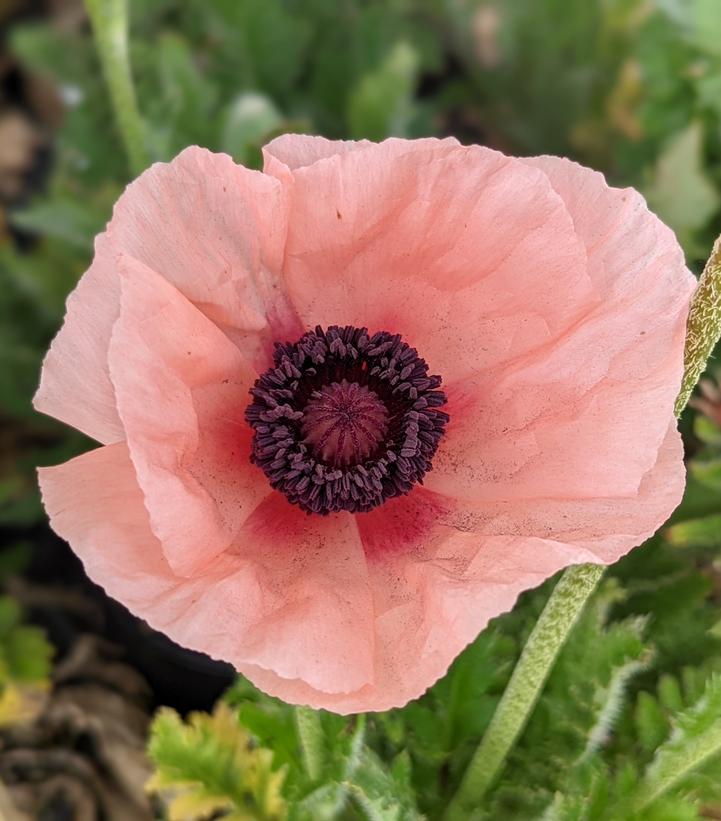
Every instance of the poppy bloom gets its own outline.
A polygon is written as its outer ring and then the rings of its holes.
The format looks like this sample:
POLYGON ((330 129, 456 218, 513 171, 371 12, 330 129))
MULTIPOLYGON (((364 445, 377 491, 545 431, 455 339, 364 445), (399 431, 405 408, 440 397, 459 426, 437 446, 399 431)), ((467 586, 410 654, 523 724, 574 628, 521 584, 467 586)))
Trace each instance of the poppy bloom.
POLYGON ((231 663, 266 692, 287 700, 345 713, 401 706, 431 685, 491 618, 511 608, 519 594, 573 563, 611 563, 653 533, 679 502, 684 484, 682 449, 672 410, 681 379, 685 322, 693 281, 675 239, 634 190, 609 188, 601 175, 559 158, 518 159, 449 139, 352 143, 289 135, 267 145, 263 174, 235 165, 229 157, 190 147, 171 163, 152 166, 120 198, 108 228, 97 240, 94 261, 69 299, 65 323, 47 355, 35 406, 97 439, 103 446, 40 474, 44 502, 55 530, 70 542, 93 579, 140 617, 179 643, 231 663))

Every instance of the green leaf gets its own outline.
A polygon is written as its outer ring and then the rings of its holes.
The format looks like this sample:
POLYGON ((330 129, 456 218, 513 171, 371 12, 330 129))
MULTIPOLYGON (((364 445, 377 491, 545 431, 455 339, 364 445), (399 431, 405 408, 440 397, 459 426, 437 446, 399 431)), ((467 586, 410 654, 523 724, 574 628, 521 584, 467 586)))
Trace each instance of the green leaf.
POLYGON ((39 235, 43 235, 62 240, 88 253, 92 252, 94 237, 103 230, 105 223, 105 215, 80 203, 75 199, 63 195, 49 199, 39 200, 24 209, 12 212, 11 219, 13 225, 39 235))
POLYGON ((681 132, 670 139, 658 159, 651 182, 645 189, 650 206, 678 235, 682 243, 689 241, 694 232, 705 225, 721 204, 721 196, 705 173, 703 155, 703 130, 700 122, 693 122, 681 132))
POLYGON ((91 41, 69 30, 38 24, 27 24, 11 27, 10 48, 23 64, 35 70, 46 74, 60 82, 73 85, 77 83, 84 84, 92 75, 91 67, 94 63, 91 41))
POLYGON ((348 118, 351 134, 355 138, 366 138, 374 140, 380 140, 390 135, 404 136, 411 113, 411 102, 416 83, 419 60, 416 51, 406 42, 399 42, 390 52, 379 68, 361 78, 358 84, 350 94, 348 102, 348 118))
POLYGON ((669 738, 657 750, 654 758, 644 774, 643 779, 630 803, 638 811, 644 810, 652 805, 665 794, 678 787, 683 787, 684 780, 721 753, 721 675, 715 674, 708 679, 704 693, 694 705, 677 713, 673 720, 673 729, 669 738))
POLYGON ((0 246, 0 271, 5 279, 36 307, 37 320, 55 323, 59 321, 62 316, 67 295, 77 282, 88 261, 89 254, 84 253, 80 255, 64 241, 60 241, 46 236, 38 245, 37 252, 31 255, 23 255, 8 246, 0 246))
POLYGON ((687 547, 691 545, 699 547, 716 547, 721 546, 721 514, 714 515, 675 524, 667 530, 666 535, 670 542, 677 547, 687 547))
POLYGON ((370 821, 414 821, 421 818, 415 806, 410 780, 410 762, 407 755, 398 757, 389 770, 374 752, 366 748, 363 752, 359 765, 351 782, 347 782, 346 787, 352 801, 356 806, 362 817, 370 821))
POLYGON ((703 50, 717 57, 721 57, 721 17, 717 0, 691 0, 693 12, 693 34, 696 44, 703 50))
POLYGON ((204 0, 192 0, 214 40, 213 56, 216 61, 222 57, 223 71, 233 72, 236 89, 259 89, 281 101, 287 96, 302 72, 312 30, 312 23, 297 5, 280 0, 218 0, 209 6, 204 0))
POLYGON ((239 720, 258 740, 260 744, 273 749, 277 766, 282 766, 286 776, 284 791, 290 803, 290 817, 296 821, 318 821, 334 819, 348 803, 348 784, 352 783, 365 751, 366 717, 345 718, 322 710, 316 711, 304 708, 297 709, 277 699, 265 695, 244 679, 239 678, 224 699, 236 708, 239 720))
POLYGON ((283 769, 273 769, 273 751, 256 745, 251 735, 238 721, 237 714, 223 702, 219 702, 212 715, 201 713, 191 713, 186 724, 175 711, 164 707, 157 713, 151 728, 148 752, 157 770, 146 788, 167 798, 169 821, 182 821, 188 817, 209 816, 217 812, 232 820, 280 821, 287 817, 287 807, 281 792, 285 775, 283 769))
POLYGON ((141 88, 141 98, 151 97, 145 108, 150 129, 150 140, 155 153, 161 160, 169 160, 190 143, 215 147, 217 127, 218 88, 201 72, 188 42, 178 34, 166 32, 154 43, 145 49, 138 62, 147 66, 150 77, 141 88))
MULTIPOLYGON (((717 458, 709 459, 697 459, 692 460, 689 465, 689 471, 694 479, 706 486, 712 488, 717 491, 721 492, 721 459, 717 458)), ((721 429, 716 430, 721 434, 721 429)))
POLYGON ((684 705, 684 697, 678 679, 670 674, 662 674, 659 680, 658 689, 659 702, 669 711, 679 711, 683 709, 684 705))
POLYGON ((634 713, 634 723, 639 743, 647 753, 652 753, 667 736, 669 728, 666 716, 658 701, 648 693, 643 691, 639 693, 634 713))
POLYGON ((281 127, 282 116, 272 101, 265 95, 252 92, 247 92, 234 99, 224 114, 220 145, 221 150, 229 154, 237 161, 247 165, 258 164, 261 147, 275 131, 281 127))
POLYGON ((44 693, 49 689, 50 683, 49 679, 53 649, 47 640, 44 631, 36 627, 23 624, 20 606, 10 597, 0 597, 0 725, 19 722, 32 718, 40 706, 44 693))

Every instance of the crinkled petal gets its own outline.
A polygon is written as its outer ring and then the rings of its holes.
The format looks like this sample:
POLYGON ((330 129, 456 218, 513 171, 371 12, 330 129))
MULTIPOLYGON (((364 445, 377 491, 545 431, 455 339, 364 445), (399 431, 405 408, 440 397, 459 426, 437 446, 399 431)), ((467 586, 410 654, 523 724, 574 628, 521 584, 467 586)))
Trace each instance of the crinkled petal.
POLYGON ((372 525, 365 517, 356 517, 364 542, 372 545, 371 552, 380 548, 380 541, 387 542, 375 560, 368 560, 375 618, 374 681, 351 693, 330 693, 324 688, 313 688, 305 679, 287 680, 249 665, 240 670, 267 692, 285 700, 344 713, 385 710, 401 706, 420 695, 446 672, 453 659, 473 640, 490 619, 511 609, 520 593, 535 586, 569 563, 592 560, 592 554, 579 548, 533 538, 491 537, 484 539, 446 527, 435 527, 418 540, 417 519, 424 519, 427 497, 413 495, 395 500, 371 515, 378 518, 372 525), (398 550, 390 531, 404 534, 405 549, 398 550), (406 535, 409 530, 417 534, 414 545, 408 545, 406 535), (389 527, 383 520, 387 515, 396 522, 389 527))
MULTIPOLYGON (((635 494, 642 477, 654 463, 666 432, 683 371, 683 348, 688 304, 696 281, 686 268, 682 252, 671 231, 649 212, 642 197, 634 191, 609 188, 601 175, 564 160, 543 157, 531 163, 542 168, 567 207, 588 255, 587 273, 599 298, 589 300, 585 313, 563 333, 524 356, 483 369, 464 381, 448 386, 450 422, 426 484, 438 492, 467 499, 566 498, 635 494)), ((553 288, 554 298, 562 302, 566 296, 553 288)))
POLYGON ((372 605, 364 556, 351 515, 308 518, 276 494, 248 525, 246 540, 192 579, 176 576, 165 560, 160 544, 150 527, 144 501, 125 444, 119 443, 87 453, 60 466, 39 470, 43 500, 55 531, 70 542, 90 577, 131 611, 184 646, 227 661, 241 669, 249 665, 284 678, 298 677, 330 693, 361 689, 372 674, 373 639, 369 621, 372 605))
POLYGON ((112 443, 123 439, 124 432, 117 412, 113 387, 110 381, 107 360, 107 352, 111 330, 119 309, 119 287, 115 270, 116 253, 107 233, 96 238, 94 261, 68 299, 64 324, 53 341, 43 363, 40 384, 33 403, 36 409, 74 427, 102 443, 112 443))
MULTIPOLYGON (((332 140, 319 136, 292 134, 284 134, 275 138, 263 148, 264 164, 264 171, 282 179, 288 179, 288 173, 313 164, 321 160, 359 150, 370 148, 377 144, 367 140, 354 141, 348 140, 332 140)), ((390 138, 382 144, 396 156, 415 150, 421 146, 434 146, 443 145, 451 147, 460 145, 455 138, 447 138, 440 140, 433 138, 410 140, 390 138)))
POLYGON ((286 680, 301 678, 312 686, 330 693, 346 692, 363 686, 374 677, 373 597, 365 557, 352 514, 342 513, 323 517, 309 516, 275 492, 259 507, 240 535, 237 555, 262 566, 267 613, 256 635, 251 638, 244 660, 238 667, 241 671, 249 664, 267 669, 286 680))
POLYGON ((654 533, 679 503, 683 493, 684 479, 680 438, 674 426, 670 428, 654 468, 644 477, 636 497, 586 500, 545 499, 509 504, 465 504, 419 489, 356 519, 368 557, 375 616, 374 681, 353 693, 332 694, 308 685, 307 681, 282 679, 270 671, 245 665, 241 670, 264 690, 283 699, 343 713, 384 710, 400 706, 419 696, 445 673, 456 657, 493 618, 512 609, 519 594, 534 587, 566 566, 581 563, 612 563, 654 533))
POLYGON ((261 472, 250 464, 251 432, 243 416, 255 375, 234 344, 173 285, 138 261, 125 255, 120 258, 121 310, 113 330, 109 351, 110 371, 130 451, 144 493, 153 531, 162 543, 165 556, 177 574, 194 575, 231 544, 243 523, 271 489, 261 472))
POLYGON ((444 510, 438 518, 456 529, 477 532, 481 537, 502 535, 535 536, 580 546, 594 554, 594 561, 609 565, 654 534, 670 516, 682 499, 685 483, 685 469, 683 461, 683 445, 674 421, 668 427, 654 464, 643 476, 635 493, 623 495, 611 491, 608 495, 589 498, 577 497, 518 498, 511 501, 467 501, 436 497, 437 504, 444 510))
POLYGON ((118 441, 122 436, 107 368, 107 352, 113 324, 120 308, 116 266, 118 254, 127 253, 164 277, 253 356, 259 368, 265 368, 274 339, 300 335, 302 330, 279 285, 287 223, 287 196, 279 180, 235 164, 230 157, 191 146, 169 163, 156 163, 127 188, 116 205, 107 233, 98 238, 94 262, 68 300, 67 317, 47 356, 35 404, 38 409, 76 427, 104 443, 118 441))
POLYGON ((554 190, 543 172, 486 148, 460 147, 452 142, 427 140, 420 143, 391 141, 338 154, 292 171, 291 212, 284 270, 289 295, 306 325, 350 324, 400 332, 448 382, 500 362, 509 362, 557 337, 581 316, 595 292, 585 272, 586 254, 561 197, 554 190))
POLYGON ((118 248, 142 262, 166 278, 218 325, 236 336, 246 337, 253 333, 265 333, 274 340, 290 329, 296 331, 295 318, 288 313, 278 281, 282 263, 287 221, 287 202, 283 186, 273 177, 236 165, 229 156, 191 146, 168 164, 156 163, 130 186, 115 208, 111 229, 118 248))

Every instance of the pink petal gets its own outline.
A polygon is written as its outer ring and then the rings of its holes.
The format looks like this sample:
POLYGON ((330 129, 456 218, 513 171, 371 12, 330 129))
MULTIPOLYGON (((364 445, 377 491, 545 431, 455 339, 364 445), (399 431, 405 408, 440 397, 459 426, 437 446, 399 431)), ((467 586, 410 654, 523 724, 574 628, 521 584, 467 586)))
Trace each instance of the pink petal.
POLYGON ((127 253, 168 279, 209 318, 240 342, 264 367, 274 340, 283 336, 299 337, 302 329, 277 284, 282 263, 287 219, 287 197, 277 179, 238 166, 228 157, 191 146, 168 164, 156 163, 127 188, 116 205, 107 233, 97 239, 95 260, 68 301, 66 322, 54 341, 44 365, 41 384, 35 402, 37 408, 76 427, 102 442, 115 442, 122 436, 107 368, 107 350, 113 323, 118 314, 117 254, 127 253))
MULTIPOLYGON (((374 679, 370 683, 350 693, 330 693, 324 688, 313 688, 305 679, 286 680, 269 671, 250 666, 240 667, 241 671, 267 692, 288 701, 345 713, 385 710, 401 706, 420 695, 446 672, 451 662, 492 618, 511 609, 520 593, 539 584, 546 578, 574 561, 588 561, 594 557, 587 551, 540 539, 490 538, 480 540, 477 535, 447 528, 413 551, 387 554, 385 561, 369 562, 370 582, 374 593, 375 631, 374 679)), ((408 505, 409 522, 416 506, 405 498, 396 502, 398 506, 408 505)))
POLYGON ((44 360, 39 387, 33 402, 35 408, 80 430, 100 442, 109 443, 122 440, 124 432, 116 409, 114 391, 108 375, 107 351, 112 325, 117 317, 119 306, 119 292, 114 263, 116 253, 107 234, 102 234, 96 239, 93 263, 68 299, 64 324, 54 340, 44 360))
POLYGON ((595 562, 611 564, 655 533, 682 500, 685 482, 682 439, 672 421, 658 451, 655 463, 641 478, 636 492, 624 495, 611 491, 607 496, 567 498, 544 497, 495 501, 466 502, 441 498, 436 504, 447 508, 441 517, 448 526, 476 532, 482 537, 503 535, 524 536, 540 535, 544 538, 578 546, 593 553, 595 562))
POLYGON ((272 341, 297 328, 296 322, 277 287, 282 261, 287 222, 287 198, 282 186, 274 178, 235 164, 230 157, 191 146, 168 164, 155 164, 130 186, 116 206, 111 228, 118 247, 165 277, 217 324, 241 339, 260 334, 272 341))
POLYGON ((374 680, 354 693, 331 694, 302 680, 287 681, 268 671, 245 665, 240 669, 265 691, 285 700, 344 713, 387 710, 417 697, 443 675, 455 658, 493 618, 512 609, 519 594, 536 586, 566 566, 579 563, 611 563, 654 533, 683 497, 684 478, 680 438, 674 427, 669 430, 655 467, 643 478, 637 496, 631 499, 611 498, 575 501, 547 499, 521 503, 460 505, 421 489, 356 519, 369 557, 370 582, 374 592, 375 642, 374 680))
POLYGON ((248 665, 264 668, 286 680, 300 678, 328 693, 348 692, 361 687, 372 680, 374 643, 372 593, 365 557, 352 515, 344 513, 323 517, 309 516, 288 502, 281 494, 273 493, 258 509, 241 534, 237 555, 262 567, 262 584, 266 595, 265 608, 270 611, 258 623, 257 632, 249 641, 244 660, 237 667, 242 671, 248 665))
MULTIPOLYGON (((283 134, 274 139, 263 148, 264 164, 264 172, 286 179, 288 172, 312 165, 320 160, 375 146, 376 144, 367 140, 354 141, 338 140, 330 140, 323 137, 295 134, 283 134)), ((394 156, 416 149, 420 146, 435 146, 439 145, 458 146, 458 141, 453 138, 438 140, 433 138, 412 140, 391 138, 381 143, 385 148, 390 150, 394 156)))
POLYGON ((351 516, 308 518, 275 494, 259 512, 233 554, 224 556, 192 579, 175 576, 165 560, 159 542, 152 532, 128 452, 122 443, 89 452, 63 465, 39 470, 43 500, 55 531, 71 543, 91 578, 140 617, 181 644, 234 664, 238 669, 250 665, 285 678, 301 677, 312 686, 326 688, 329 693, 360 689, 371 676, 372 634, 367 615, 372 612, 366 566, 351 516))
POLYGON ((288 179, 288 172, 310 165, 322 159, 373 145, 369 140, 356 141, 330 140, 323 137, 295 134, 282 134, 263 147, 264 172, 282 179, 288 179))
POLYGON ((401 332, 448 382, 529 352, 560 335, 578 320, 596 294, 585 272, 586 254, 563 202, 541 171, 487 149, 459 147, 453 143, 428 140, 418 144, 396 140, 334 156, 293 172, 285 276, 290 298, 307 325, 352 324, 401 332))
POLYGON ((146 501, 153 530, 162 543, 166 557, 176 573, 189 576, 199 571, 232 543, 243 523, 271 489, 262 473, 249 463, 251 432, 243 417, 256 374, 223 332, 166 280, 141 263, 125 255, 120 258, 121 308, 111 339, 109 351, 110 371, 129 448, 146 501))
POLYGON ((451 421, 427 481, 428 487, 446 495, 472 499, 572 498, 634 494, 645 472, 655 463, 681 382, 686 315, 695 280, 686 268, 682 253, 672 233, 647 208, 637 192, 608 188, 602 176, 567 161, 546 158, 532 162, 550 171, 551 182, 566 203, 588 255, 587 270, 599 299, 589 299, 585 313, 565 332, 507 365, 503 362, 449 388, 451 421))

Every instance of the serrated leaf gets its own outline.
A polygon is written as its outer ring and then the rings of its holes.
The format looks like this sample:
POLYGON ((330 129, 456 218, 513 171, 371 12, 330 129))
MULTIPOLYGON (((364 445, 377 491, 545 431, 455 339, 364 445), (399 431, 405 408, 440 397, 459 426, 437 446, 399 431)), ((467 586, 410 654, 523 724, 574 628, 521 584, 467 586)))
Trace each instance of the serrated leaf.
POLYGON ((364 748, 358 768, 354 772, 353 780, 345 785, 352 800, 363 817, 370 821, 414 821, 421 817, 416 810, 409 781, 405 780, 408 775, 407 770, 402 766, 389 770, 379 758, 370 749, 364 748))
POLYGON ((238 720, 237 714, 223 702, 219 702, 212 715, 201 713, 191 713, 186 724, 171 708, 161 708, 152 724, 148 752, 156 767, 156 772, 146 788, 167 797, 170 821, 183 821, 189 817, 187 813, 201 808, 208 817, 215 812, 230 813, 230 817, 260 821, 280 821, 287 817, 287 807, 282 792, 285 770, 273 769, 273 752, 258 745, 238 720))
POLYGON ((347 803, 347 790, 345 785, 336 782, 323 785, 313 790, 291 806, 290 811, 290 821, 334 821, 347 803))
POLYGON ((721 675, 715 674, 709 677, 704 693, 696 703, 674 715, 672 734, 658 749, 630 803, 636 811, 646 810, 665 794, 677 787, 682 787, 685 779, 704 766, 708 761, 721 754, 721 675))

